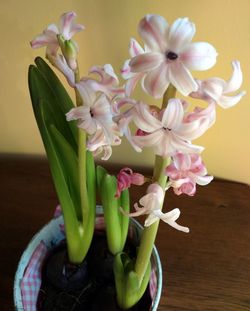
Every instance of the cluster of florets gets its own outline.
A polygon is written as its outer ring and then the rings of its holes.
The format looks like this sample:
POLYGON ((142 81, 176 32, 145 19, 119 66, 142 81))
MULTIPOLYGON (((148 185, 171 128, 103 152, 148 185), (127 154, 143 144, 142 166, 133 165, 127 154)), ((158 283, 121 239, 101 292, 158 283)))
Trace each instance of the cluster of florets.
MULTIPOLYGON (((64 74, 70 86, 77 90, 82 100, 82 105, 73 109, 66 114, 67 121, 77 120, 79 127, 87 133, 87 148, 96 155, 101 153, 103 161, 109 159, 112 153, 112 147, 121 143, 121 138, 126 137, 136 151, 140 152, 144 147, 150 147, 155 155, 170 159, 169 165, 165 168, 165 173, 168 177, 167 188, 172 187, 177 195, 184 193, 193 196, 196 190, 196 184, 207 185, 213 178, 207 175, 207 171, 200 155, 204 148, 191 142, 206 132, 215 122, 217 104, 223 108, 229 108, 238 103, 245 92, 239 92, 231 96, 230 93, 235 92, 242 86, 242 74, 239 61, 232 61, 233 72, 231 78, 227 81, 217 78, 202 80, 195 79, 191 74, 191 70, 208 70, 216 63, 217 53, 215 49, 211 44, 203 42, 191 42, 195 33, 195 25, 186 18, 179 18, 170 26, 163 17, 156 15, 146 15, 139 23, 138 30, 143 42, 141 46, 135 39, 131 39, 129 49, 130 59, 126 60, 121 70, 124 83, 120 86, 118 78, 110 64, 92 67, 89 72, 93 75, 76 80, 78 46, 72 39, 73 34, 85 28, 74 22, 76 15, 72 12, 62 15, 59 26, 51 25, 31 42, 32 48, 47 46, 46 55, 49 61, 64 74), (198 106, 191 110, 186 99, 168 98, 160 108, 131 98, 137 83, 141 82, 142 89, 148 94, 155 98, 162 98, 169 87, 174 88, 184 96, 202 100, 208 105, 204 108, 198 106)), ((140 201, 141 207, 135 205, 136 212, 129 214, 133 216, 144 214, 149 215, 145 223, 147 227, 159 218, 180 230, 187 232, 187 228, 177 225, 175 221, 179 216, 179 210, 175 209, 168 213, 162 213, 160 208, 164 195, 164 190, 156 183, 151 183, 148 188, 147 193, 140 201)), ((122 171, 118 177, 117 197, 123 189, 133 184, 141 184, 145 181, 142 176, 127 169, 122 171)))

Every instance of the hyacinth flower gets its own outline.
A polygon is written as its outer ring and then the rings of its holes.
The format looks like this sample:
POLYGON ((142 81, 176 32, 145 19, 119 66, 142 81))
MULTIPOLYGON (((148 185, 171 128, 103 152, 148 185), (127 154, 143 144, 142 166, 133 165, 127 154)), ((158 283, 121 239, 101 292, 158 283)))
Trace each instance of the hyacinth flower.
POLYGON ((175 194, 179 195, 183 193, 192 196, 196 193, 196 184, 201 185, 206 185, 212 181, 213 177, 207 175, 207 170, 199 154, 187 154, 177 153, 173 158, 172 162, 166 169, 166 174, 169 178, 169 186, 173 187, 175 194))
POLYGON ((71 37, 85 27, 75 23, 76 14, 72 11, 61 15, 59 26, 52 24, 31 42, 33 48, 46 47, 46 58, 64 74, 69 84, 75 91, 75 106, 55 75, 44 61, 36 59, 36 66, 30 66, 29 77, 30 91, 36 118, 44 143, 51 167, 52 174, 63 213, 69 258, 71 262, 77 264, 83 261, 88 251, 94 232, 95 202, 96 188, 101 198, 104 212, 107 242, 110 251, 114 256, 114 272, 117 302, 122 309, 128 309, 139 301, 146 289, 150 276, 150 259, 160 220, 180 231, 188 233, 189 229, 176 223, 181 211, 177 207, 167 212, 162 211, 166 192, 171 186, 177 195, 184 193, 191 196, 195 194, 197 185, 206 185, 211 181, 200 155, 204 147, 195 145, 192 141, 204 134, 215 122, 217 104, 225 108, 235 105, 245 93, 240 92, 232 96, 228 95, 239 90, 242 83, 242 72, 238 61, 232 62, 233 70, 232 78, 227 81, 217 78, 200 80, 192 75, 191 70, 209 70, 216 62, 217 52, 211 44, 205 42, 191 43, 196 30, 194 24, 187 18, 179 18, 170 25, 160 15, 147 15, 139 22, 138 31, 145 45, 141 46, 135 39, 131 39, 129 49, 130 59, 125 61, 121 72, 126 84, 121 85, 111 64, 100 66, 92 66, 88 76, 81 77, 77 63, 78 45, 71 37), (95 167, 94 157, 102 153, 102 160, 108 160, 112 154, 112 148, 121 144, 124 136, 138 153, 145 148, 150 148, 155 156, 153 175, 148 178, 127 168, 121 170, 117 177, 111 175, 101 166, 95 167), (123 251, 128 232, 129 217, 145 216, 144 228, 135 258, 131 258, 123 251), (145 93, 155 98, 163 98, 161 107, 149 105, 132 97, 134 89, 139 81, 145 93), (150 183, 145 194, 134 203, 134 210, 130 212, 129 187, 134 184, 140 186, 146 181, 150 183), (204 100, 209 104, 205 108, 198 105, 193 110, 186 100, 178 98, 178 91, 182 95, 204 100))
POLYGON ((128 168, 123 168, 119 173, 117 177, 117 190, 115 196, 119 198, 121 194, 122 191, 129 188, 132 184, 135 185, 143 185, 146 181, 147 180, 142 174, 136 173, 133 172, 132 169, 128 168))
POLYGON ((210 103, 216 103, 224 109, 229 108, 237 104, 246 93, 244 90, 235 95, 229 96, 228 94, 238 91, 242 84, 243 78, 241 69, 239 61, 233 61, 232 64, 233 72, 231 78, 227 81, 222 80, 224 79, 218 78, 211 78, 203 80, 196 80, 199 87, 197 91, 190 94, 191 97, 196 98, 202 99, 210 103))
POLYGON ((60 18, 59 25, 51 24, 44 30, 42 34, 37 35, 31 42, 32 48, 37 48, 46 47, 46 57, 51 63, 54 66, 64 74, 68 81, 71 86, 74 87, 74 73, 77 69, 76 59, 78 51, 78 45, 72 38, 76 33, 81 31, 85 28, 83 25, 75 23, 76 13, 74 12, 68 12, 63 14, 60 18), (61 47, 62 54, 58 54, 58 49, 61 47))
POLYGON ((146 47, 144 53, 140 52, 131 58, 129 64, 131 73, 144 74, 143 87, 146 92, 156 98, 161 98, 169 85, 172 84, 185 96, 198 89, 198 84, 191 75, 190 70, 206 70, 210 68, 215 64, 217 53, 213 46, 206 42, 190 43, 195 33, 195 25, 186 18, 179 18, 170 26, 162 16, 156 15, 147 15, 139 22, 138 31, 144 42, 146 47))
POLYGON ((156 183, 152 183, 147 189, 146 195, 141 198, 139 202, 142 207, 139 207, 138 203, 135 203, 134 207, 136 211, 128 214, 131 217, 135 217, 143 215, 150 215, 146 219, 144 225, 146 227, 148 227, 158 220, 160 219, 171 226, 180 231, 189 232, 188 228, 181 226, 176 223, 177 218, 179 218, 180 214, 180 209, 175 209, 167 213, 163 213, 161 210, 161 205, 163 204, 164 194, 163 189, 156 183))
POLYGON ((136 112, 133 120, 137 127, 144 132, 148 134, 144 135, 138 135, 134 137, 134 140, 140 148, 145 146, 149 147, 152 146, 155 154, 165 157, 175 154, 177 150, 185 152, 201 152, 203 148, 190 143, 190 141, 199 137, 207 130, 210 123, 208 118, 204 117, 188 122, 185 122, 184 117, 184 109, 182 103, 179 99, 170 99, 168 102, 167 108, 161 111, 160 118, 154 117, 146 104, 140 103, 136 107, 136 112))

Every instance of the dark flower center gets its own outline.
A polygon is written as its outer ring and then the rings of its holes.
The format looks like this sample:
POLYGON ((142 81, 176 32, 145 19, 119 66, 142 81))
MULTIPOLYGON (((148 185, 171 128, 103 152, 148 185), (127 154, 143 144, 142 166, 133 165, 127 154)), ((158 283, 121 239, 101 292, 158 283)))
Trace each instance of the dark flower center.
POLYGON ((178 57, 179 56, 175 53, 171 51, 167 51, 169 52, 166 52, 166 58, 170 60, 176 60, 178 57))

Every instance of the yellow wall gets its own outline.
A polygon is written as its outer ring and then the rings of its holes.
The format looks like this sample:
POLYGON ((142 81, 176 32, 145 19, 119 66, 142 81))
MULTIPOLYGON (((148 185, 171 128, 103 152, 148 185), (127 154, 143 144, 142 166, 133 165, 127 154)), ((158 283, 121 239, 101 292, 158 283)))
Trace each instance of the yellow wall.
MULTIPOLYGON (((250 104, 249 100, 250 88, 250 0, 114 0, 39 0, 11 0, 0 2, 1 37, 0 52, 1 75, 0 92, 1 96, 0 109, 1 116, 0 129, 0 152, 27 153, 39 154, 44 152, 32 111, 27 86, 27 68, 37 54, 43 56, 44 50, 32 50, 29 45, 30 40, 51 22, 56 22, 61 13, 72 10, 76 11, 78 15, 78 21, 84 24, 87 29, 82 33, 77 35, 81 52, 80 64, 82 75, 86 74, 89 67, 94 64, 102 64, 111 62, 117 70, 128 56, 127 46, 131 35, 139 39, 136 32, 138 20, 148 13, 162 14, 170 23, 178 17, 188 16, 196 25, 198 31, 193 41, 206 41, 212 43, 219 53, 217 64, 214 68, 204 73, 197 73, 197 77, 219 76, 226 79, 231 75, 231 60, 237 59, 241 61, 244 77, 243 87, 248 93, 237 106, 229 110, 218 109, 217 122, 214 127, 196 142, 207 147, 203 156, 210 173, 217 176, 250 183, 250 104)), ((142 154, 135 154, 130 146, 126 143, 121 147, 116 148, 112 161, 117 163, 136 164, 142 165, 142 159, 146 165, 151 165, 154 160, 149 149, 142 154)))

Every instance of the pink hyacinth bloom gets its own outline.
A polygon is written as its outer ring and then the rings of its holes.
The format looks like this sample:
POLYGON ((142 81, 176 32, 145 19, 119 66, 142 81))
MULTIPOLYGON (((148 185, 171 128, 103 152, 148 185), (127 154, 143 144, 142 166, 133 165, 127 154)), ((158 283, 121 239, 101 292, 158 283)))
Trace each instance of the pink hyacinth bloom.
POLYGON ((112 153, 112 147, 110 146, 116 146, 121 144, 121 140, 119 136, 120 134, 118 130, 118 128, 116 124, 110 127, 110 134, 106 136, 106 132, 101 128, 98 128, 94 135, 92 135, 88 138, 87 145, 87 149, 92 152, 94 156, 96 156, 100 154, 103 154, 101 158, 103 160, 107 160, 111 157, 112 153))
POLYGON ((86 131, 89 135, 87 143, 87 148, 96 154, 104 151, 103 159, 107 159, 110 157, 112 150, 110 146, 113 145, 117 145, 121 143, 119 136, 121 135, 117 124, 113 121, 113 117, 111 109, 111 103, 109 98, 103 93, 99 92, 95 92, 91 87, 87 80, 83 80, 76 84, 76 87, 83 101, 83 105, 78 107, 72 108, 66 115, 66 121, 77 120, 78 127, 86 131))
POLYGON ((233 96, 229 96, 228 94, 238 91, 242 84, 243 77, 239 61, 232 61, 233 72, 231 77, 227 82, 219 78, 213 78, 202 80, 197 80, 198 85, 199 87, 197 91, 190 94, 191 97, 205 100, 211 103, 211 102, 216 103, 223 108, 229 108, 237 104, 246 93, 245 91, 242 91, 233 96))
POLYGON ((170 99, 168 103, 167 108, 160 112, 158 118, 151 114, 149 106, 140 102, 135 106, 135 110, 133 120, 136 125, 139 129, 147 134, 133 137, 133 140, 140 152, 142 147, 148 147, 152 146, 155 154, 165 157, 173 155, 177 152, 190 153, 199 153, 204 149, 200 146, 192 145, 190 141, 199 137, 208 129, 211 123, 210 118, 203 116, 191 121, 186 121, 182 102, 178 99, 170 99))
POLYGON ((54 24, 49 25, 43 32, 44 33, 40 34, 34 38, 31 42, 32 49, 33 48, 38 48, 46 46, 46 55, 55 55, 59 47, 59 43, 57 37, 58 35, 62 35, 65 40, 70 40, 73 36, 76 33, 84 29, 84 25, 76 24, 74 21, 76 17, 76 13, 74 12, 69 12, 65 13, 60 17, 59 26, 58 26, 54 24))
POLYGON ((173 161, 166 169, 166 174, 169 178, 169 185, 173 187, 175 194, 179 195, 184 193, 190 196, 194 195, 196 191, 196 184, 202 185, 206 185, 212 181, 213 177, 211 176, 207 176, 207 171, 205 166, 201 159, 200 155, 196 154, 186 154, 178 153, 173 157, 173 161))
POLYGON ((110 105, 109 101, 105 94, 102 93, 98 94, 88 85, 87 81, 82 81, 78 83, 77 82, 76 87, 83 101, 83 105, 72 109, 66 114, 67 121, 78 120, 78 127, 84 129, 87 133, 91 135, 95 133, 99 127, 108 132, 109 132, 109 127, 113 125, 112 116, 110 105))
POLYGON ((95 92, 99 91, 104 93, 112 99, 115 96, 124 97, 125 93, 124 86, 119 86, 119 80, 111 64, 106 64, 103 66, 93 66, 89 71, 89 73, 94 74, 96 74, 99 78, 99 80, 97 80, 90 78, 87 79, 90 86, 95 92))
POLYGON ((117 176, 117 190, 115 196, 117 198, 119 198, 121 194, 122 191, 129 188, 132 184, 135 185, 143 185, 145 182, 145 178, 142 174, 136 173, 133 172, 132 169, 128 168, 123 168, 119 173, 117 176))
MULTIPOLYGON (((50 62, 64 74, 65 74, 68 81, 71 82, 71 77, 72 73, 67 72, 70 70, 75 70, 77 65, 76 64, 76 55, 78 48, 76 42, 71 39, 74 34, 84 29, 84 25, 77 24, 75 23, 76 13, 74 12, 68 12, 63 14, 60 18, 59 25, 51 24, 40 34, 34 38, 31 42, 31 47, 34 48, 46 47, 46 56, 50 62), (62 36, 63 40, 70 40, 71 52, 65 53, 63 52, 64 56, 57 54, 60 44, 57 36, 62 36), (65 61, 67 64, 68 68, 65 67, 65 61)), ((69 84, 72 86, 72 83, 69 84)))
POLYGON ((131 73, 143 74, 143 79, 142 83, 145 91, 156 98, 161 98, 171 82, 183 95, 187 95, 192 92, 198 90, 198 84, 191 75, 190 70, 205 70, 210 68, 215 64, 217 54, 213 46, 204 42, 190 43, 195 33, 195 25, 186 18, 178 18, 170 27, 164 18, 158 15, 146 15, 139 23, 138 31, 145 44, 145 49, 144 53, 140 50, 138 54, 131 58, 129 64, 131 73))
POLYGON ((178 225, 176 222, 180 215, 180 210, 176 208, 169 212, 165 213, 161 212, 161 207, 163 203, 164 197, 164 193, 161 187, 157 183, 153 183, 148 187, 146 195, 142 197, 139 201, 141 207, 136 203, 134 207, 136 211, 127 215, 134 217, 142 215, 148 215, 143 226, 147 227, 160 219, 171 226, 178 230, 185 232, 189 232, 189 228, 178 225))

